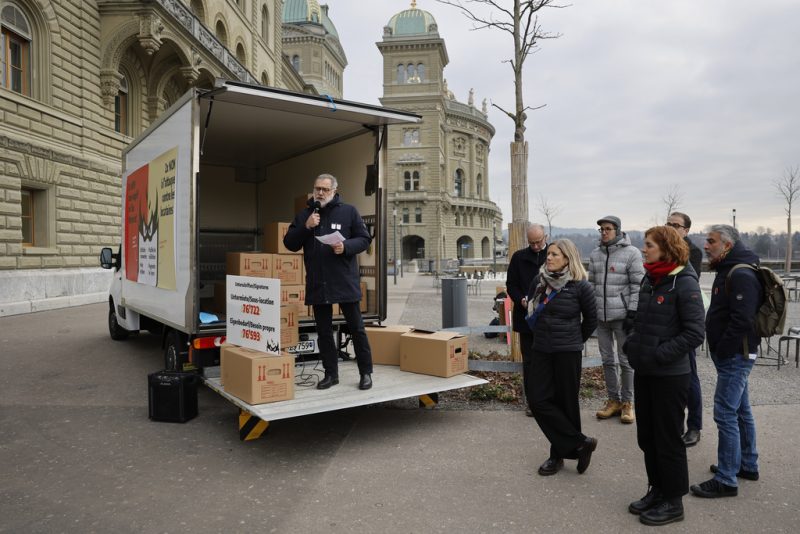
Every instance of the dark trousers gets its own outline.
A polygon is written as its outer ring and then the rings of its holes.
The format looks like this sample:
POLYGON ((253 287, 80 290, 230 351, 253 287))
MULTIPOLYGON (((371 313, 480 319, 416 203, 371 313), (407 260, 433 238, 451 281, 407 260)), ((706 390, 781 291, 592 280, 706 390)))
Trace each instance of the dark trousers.
POLYGON ((689 354, 691 369, 690 387, 688 397, 688 413, 686 421, 687 430, 702 430, 702 399, 700 382, 697 371, 696 350, 691 350, 689 354))
POLYGON ((660 489, 665 498, 677 498, 688 493, 688 470, 686 449, 682 440, 684 416, 689 389, 690 374, 671 376, 643 376, 636 372, 634 379, 635 413, 636 417, 638 445, 644 454, 644 459, 649 485, 660 489))
POLYGON ((528 407, 531 408, 530 376, 533 357, 533 335, 529 332, 519 332, 519 340, 523 363, 523 389, 528 407))
MULTIPOLYGON (((332 305, 327 303, 322 305, 313 305, 319 348, 326 375, 338 376, 338 348, 335 343, 332 326, 332 305)), ((369 374, 373 372, 371 352, 359 307, 359 302, 341 303, 339 305, 343 313, 349 330, 351 334, 356 355, 356 360, 360 374, 369 374)))
POLYGON ((576 458, 575 449, 582 444, 586 437, 581 431, 579 400, 579 392, 581 372, 581 351, 549 353, 534 351, 529 379, 531 396, 529 400, 536 422, 551 444, 550 458, 576 458))

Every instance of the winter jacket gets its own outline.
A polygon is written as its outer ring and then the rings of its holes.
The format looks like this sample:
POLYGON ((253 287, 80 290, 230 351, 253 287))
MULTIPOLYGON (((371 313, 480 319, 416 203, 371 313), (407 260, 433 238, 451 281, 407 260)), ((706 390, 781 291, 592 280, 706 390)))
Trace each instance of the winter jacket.
POLYGON ((697 275, 699 280, 700 275, 702 271, 702 262, 703 254, 699 247, 692 242, 687 236, 683 238, 689 247, 689 262, 697 275))
POLYGON ((620 240, 610 246, 602 245, 590 252, 588 270, 588 280, 594 287, 599 321, 606 322, 624 319, 628 311, 636 311, 637 307, 640 285, 644 272, 642 257, 640 251, 632 246, 627 234, 623 232, 620 240))
MULTIPOLYGON (((534 340, 533 345, 534 350, 547 353, 581 351, 585 342, 591 335, 597 327, 597 310, 594 300, 594 293, 591 285, 585 280, 568 282, 543 308, 535 324, 533 331, 534 340)), ((539 275, 537 275, 532 283, 531 289, 535 288, 538 283, 539 275)))
POLYGON ((356 302, 361 300, 359 268, 357 255, 366 250, 372 240, 360 215, 354 207, 341 202, 337 193, 332 200, 320 210, 320 225, 310 230, 304 226, 308 218, 313 212, 313 208, 309 207, 297 214, 284 237, 284 245, 289 249, 296 252, 303 248, 306 273, 306 293, 305 304, 311 305, 356 302), (338 231, 344 236, 344 253, 340 255, 335 254, 332 247, 319 242, 315 237, 329 234, 338 231))
POLYGON ((525 318, 527 310, 520 302, 525 298, 534 278, 538 273, 546 258, 546 246, 541 249, 538 253, 533 251, 529 246, 514 253, 509 263, 507 271, 507 291, 514 304, 513 313, 513 331, 531 334, 525 318))
POLYGON ((756 353, 761 340, 755 333, 754 328, 755 316, 763 300, 763 289, 756 273, 749 269, 738 268, 732 275, 726 287, 726 279, 731 268, 736 264, 745 263, 758 266, 760 259, 741 242, 737 242, 725 257, 716 267, 717 273, 713 282, 711 300, 706 316, 706 333, 710 351, 718 357, 729 358, 743 352, 743 342, 746 335, 749 353, 756 353))
POLYGON ((704 305, 697 275, 691 265, 678 266, 655 285, 649 275, 644 278, 639 295, 638 306, 632 332, 628 337, 624 351, 635 372, 644 376, 666 376, 687 374, 691 372, 689 352, 702 344, 704 337, 704 305))

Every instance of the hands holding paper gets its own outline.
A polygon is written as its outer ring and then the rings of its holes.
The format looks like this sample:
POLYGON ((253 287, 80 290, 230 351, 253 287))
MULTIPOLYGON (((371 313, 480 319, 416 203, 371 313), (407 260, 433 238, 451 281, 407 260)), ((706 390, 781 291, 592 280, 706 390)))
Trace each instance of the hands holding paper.
POLYGON ((336 254, 344 254, 344 236, 337 230, 335 232, 321 236, 317 236, 316 239, 323 243, 331 246, 336 254))
POLYGON ((344 253, 344 244, 345 243, 341 242, 332 246, 334 253, 338 255, 344 253))

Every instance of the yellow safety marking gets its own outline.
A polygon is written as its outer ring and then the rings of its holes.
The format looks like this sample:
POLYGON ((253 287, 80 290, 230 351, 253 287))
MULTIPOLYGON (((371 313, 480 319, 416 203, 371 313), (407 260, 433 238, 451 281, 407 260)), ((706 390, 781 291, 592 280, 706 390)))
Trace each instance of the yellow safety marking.
POLYGON ((431 396, 426 394, 427 395, 420 395, 419 398, 420 402, 423 404, 426 409, 431 409, 435 407, 436 407, 437 403, 431 396))
POLYGON ((244 410, 240 410, 239 419, 239 428, 240 440, 245 441, 258 439, 267 429, 270 423, 261 419, 249 413, 244 410))

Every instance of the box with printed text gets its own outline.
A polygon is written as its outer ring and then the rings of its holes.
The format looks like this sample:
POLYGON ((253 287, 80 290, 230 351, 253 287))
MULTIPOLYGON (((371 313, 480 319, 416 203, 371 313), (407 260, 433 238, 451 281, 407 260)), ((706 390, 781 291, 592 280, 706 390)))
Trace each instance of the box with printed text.
POLYGON ((294 356, 287 353, 273 354, 227 344, 221 348, 221 381, 226 392, 237 397, 251 405, 294 399, 294 356))
POLYGON ((467 372, 468 368, 468 352, 467 348, 468 340, 467 336, 454 332, 447 332, 443 331, 435 332, 415 329, 400 336, 400 370, 443 377, 448 377, 467 372))

